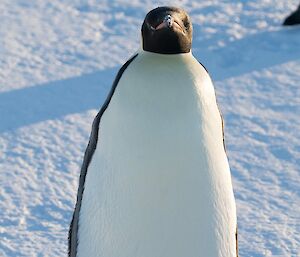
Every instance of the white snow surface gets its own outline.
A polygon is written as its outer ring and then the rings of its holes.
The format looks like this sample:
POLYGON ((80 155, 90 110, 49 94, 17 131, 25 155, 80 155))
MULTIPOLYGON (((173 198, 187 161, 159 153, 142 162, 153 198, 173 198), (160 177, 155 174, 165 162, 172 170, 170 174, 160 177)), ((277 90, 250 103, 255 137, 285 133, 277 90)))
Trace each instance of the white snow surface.
MULTIPOLYGON (((68 228, 75 202, 80 168, 85 148, 88 141, 92 120, 106 97, 118 68, 140 47, 140 28, 145 14, 155 6, 168 5, 168 1, 147 1, 45 0, 26 1, 22 0, 1 0, 0 5, 0 216, 0 256, 66 256, 68 228)), ((300 116, 300 26, 285 28, 281 26, 283 19, 299 4, 297 0, 209 1, 191 1, 183 0, 170 3, 184 8, 190 13, 194 26, 193 52, 197 59, 207 67, 214 81, 220 106, 225 119, 225 136, 237 204, 240 256, 299 256, 300 250, 300 116)))

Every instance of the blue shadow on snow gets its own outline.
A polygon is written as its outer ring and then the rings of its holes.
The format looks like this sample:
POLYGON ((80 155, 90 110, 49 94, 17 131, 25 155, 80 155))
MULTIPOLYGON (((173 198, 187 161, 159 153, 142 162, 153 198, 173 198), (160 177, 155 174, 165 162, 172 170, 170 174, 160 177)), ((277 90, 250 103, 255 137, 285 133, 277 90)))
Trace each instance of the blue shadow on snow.
POLYGON ((113 81, 113 79, 117 71, 116 69, 108 69, 103 71, 63 80, 51 82, 43 85, 29 87, 2 93, 0 93, 0 133, 16 129, 20 127, 28 125, 46 120, 59 118, 69 114, 82 112, 91 109, 99 109, 104 100, 113 81))

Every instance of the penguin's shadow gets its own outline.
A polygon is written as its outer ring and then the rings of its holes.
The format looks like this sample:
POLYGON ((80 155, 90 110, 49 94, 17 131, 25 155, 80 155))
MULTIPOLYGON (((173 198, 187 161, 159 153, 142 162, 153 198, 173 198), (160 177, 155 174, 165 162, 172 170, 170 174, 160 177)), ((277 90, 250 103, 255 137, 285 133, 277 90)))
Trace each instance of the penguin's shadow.
POLYGON ((0 93, 0 133, 13 130, 28 125, 51 119, 57 119, 69 114, 83 112, 90 109, 99 109, 105 98, 112 83, 117 70, 114 68, 80 76, 44 84, 41 85, 14 90, 8 92, 0 93))
MULTIPOLYGON (((72 78, 48 83, 41 85, 14 90, 8 92, 0 93, 0 133, 17 129, 24 126, 52 119, 57 119, 69 114, 82 112, 91 109, 99 109, 105 99, 108 92, 113 82, 117 68, 98 71, 94 73, 72 78)), ((212 40, 202 41, 195 38, 193 52, 196 57, 201 63, 205 65, 214 80, 222 80, 283 63, 294 60, 300 59, 300 51, 297 50, 300 43, 300 27, 295 28, 281 28, 276 31, 260 33, 227 43, 224 47, 212 49, 211 45, 217 45, 212 40)), ((194 25, 195 35, 200 34, 200 25, 194 25)))

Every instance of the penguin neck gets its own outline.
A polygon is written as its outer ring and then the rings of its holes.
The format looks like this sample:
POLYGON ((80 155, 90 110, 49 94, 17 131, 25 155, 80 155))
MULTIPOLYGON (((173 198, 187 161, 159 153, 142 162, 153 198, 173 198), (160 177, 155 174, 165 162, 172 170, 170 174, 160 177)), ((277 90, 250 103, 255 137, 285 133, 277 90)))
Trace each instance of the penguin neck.
MULTIPOLYGON (((140 64, 142 69, 141 72, 145 74, 145 71, 150 71, 151 77, 155 76, 157 79, 162 78, 167 79, 167 84, 172 85, 174 84, 173 78, 179 76, 178 72, 181 73, 186 73, 184 74, 191 73, 189 69, 197 63, 198 64, 197 60, 193 56, 191 51, 187 53, 173 54, 165 54, 155 53, 147 51, 141 49, 138 55, 138 59, 137 59, 140 64)), ((161 84, 159 85, 165 85, 165 83, 161 84)))
POLYGON ((144 50, 142 47, 139 51, 140 56, 141 55, 160 58, 171 59, 169 60, 176 59, 184 58, 192 56, 192 52, 190 49, 190 51, 186 53, 172 54, 166 54, 156 53, 144 50))

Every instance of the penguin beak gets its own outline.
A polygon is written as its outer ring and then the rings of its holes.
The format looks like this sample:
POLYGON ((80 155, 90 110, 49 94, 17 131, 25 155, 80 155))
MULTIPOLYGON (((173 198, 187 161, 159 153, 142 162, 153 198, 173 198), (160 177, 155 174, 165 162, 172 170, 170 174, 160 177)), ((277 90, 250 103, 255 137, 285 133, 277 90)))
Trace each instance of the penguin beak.
POLYGON ((172 25, 174 21, 173 17, 171 15, 167 15, 163 20, 155 29, 158 30, 164 28, 168 28, 172 27, 172 25))
POLYGON ((180 26, 179 22, 170 15, 168 15, 170 14, 166 15, 162 22, 155 27, 155 30, 159 30, 165 28, 170 28, 174 27, 178 28, 183 31, 182 27, 180 26))

